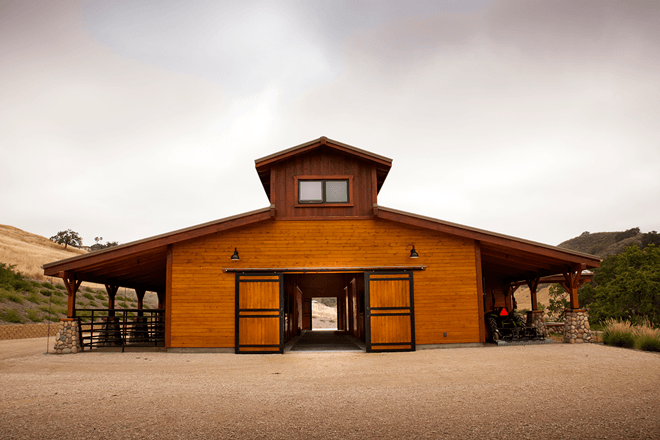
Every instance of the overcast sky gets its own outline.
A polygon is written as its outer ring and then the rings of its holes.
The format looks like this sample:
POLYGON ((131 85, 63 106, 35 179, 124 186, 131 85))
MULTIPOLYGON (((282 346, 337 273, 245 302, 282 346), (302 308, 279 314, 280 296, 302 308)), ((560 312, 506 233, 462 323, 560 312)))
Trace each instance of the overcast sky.
POLYGON ((63 229, 74 229, 91 246, 95 236, 123 243, 268 206, 268 201, 254 169, 254 159, 324 136, 395 159, 378 199, 381 205, 554 245, 585 232, 616 231, 638 226, 645 232, 660 227, 660 2, 554 1, 225 1, 0 1, 0 222, 48 237, 63 229))

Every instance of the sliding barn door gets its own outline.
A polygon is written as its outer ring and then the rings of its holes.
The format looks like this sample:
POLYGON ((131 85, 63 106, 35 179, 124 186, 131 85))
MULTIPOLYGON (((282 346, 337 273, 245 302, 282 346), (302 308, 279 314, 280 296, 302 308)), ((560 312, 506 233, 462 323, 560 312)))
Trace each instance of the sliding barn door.
POLYGON ((284 329, 283 320, 283 281, 282 274, 269 274, 236 274, 236 343, 235 347, 236 353, 283 353, 283 333, 284 329))
POLYGON ((366 293, 365 297, 366 303, 366 343, 368 352, 393 351, 415 351, 414 313, 413 302, 413 281, 411 272, 382 272, 380 273, 365 273, 365 279, 366 293))

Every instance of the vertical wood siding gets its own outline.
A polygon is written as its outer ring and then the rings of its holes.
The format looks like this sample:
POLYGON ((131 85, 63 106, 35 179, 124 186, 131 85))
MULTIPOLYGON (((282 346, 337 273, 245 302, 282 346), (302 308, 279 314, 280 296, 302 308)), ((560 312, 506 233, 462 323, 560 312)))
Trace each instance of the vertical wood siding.
POLYGON ((362 160, 332 151, 325 151, 319 150, 295 158, 274 166, 271 171, 271 202, 277 205, 278 217, 283 218, 333 217, 340 216, 366 216, 371 217, 373 204, 372 187, 372 173, 373 165, 362 160), (349 200, 353 207, 309 207, 294 207, 298 202, 295 198, 295 185, 294 176, 330 176, 333 175, 353 175, 353 200, 349 200))
POLYGON ((222 268, 319 267, 426 265, 427 270, 414 272, 416 344, 479 342, 479 320, 474 241, 380 219, 366 220, 306 221, 266 221, 174 245, 172 265, 171 308, 171 347, 233 347, 235 339, 235 274, 222 272, 222 268), (413 261, 408 257, 413 243, 421 256, 413 261), (240 261, 230 261, 235 246, 239 249, 240 261))

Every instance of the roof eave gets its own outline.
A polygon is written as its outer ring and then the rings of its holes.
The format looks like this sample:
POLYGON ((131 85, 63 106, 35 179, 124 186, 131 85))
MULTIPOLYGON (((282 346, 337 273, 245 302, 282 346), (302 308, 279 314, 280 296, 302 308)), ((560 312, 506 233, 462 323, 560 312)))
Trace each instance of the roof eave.
POLYGON ((271 218, 275 215, 274 204, 269 207, 220 219, 131 242, 106 249, 42 265, 46 276, 58 276, 59 272, 73 270, 78 264, 84 262, 83 266, 125 256, 129 254, 137 253, 191 239, 228 229, 253 223, 271 218))
POLYGON ((599 267, 602 259, 596 256, 537 242, 458 224, 442 220, 385 207, 378 205, 374 205, 374 212, 377 217, 424 227, 484 242, 512 247, 520 250, 532 252, 540 250, 556 253, 558 258, 563 258, 575 263, 586 263, 589 268, 599 267))

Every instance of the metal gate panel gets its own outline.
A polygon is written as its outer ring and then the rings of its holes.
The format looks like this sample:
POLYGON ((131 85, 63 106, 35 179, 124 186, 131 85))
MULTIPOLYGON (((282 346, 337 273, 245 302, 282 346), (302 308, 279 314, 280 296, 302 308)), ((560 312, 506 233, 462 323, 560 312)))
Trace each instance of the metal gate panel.
POLYGON ((367 352, 402 351, 415 351, 414 312, 414 301, 413 278, 412 272, 405 271, 403 272, 365 272, 366 308, 366 338, 367 352))
POLYGON ((283 353, 283 334, 284 330, 283 315, 283 276, 279 273, 253 274, 246 274, 236 273, 236 298, 235 353, 283 353))

